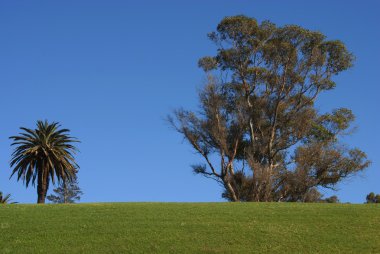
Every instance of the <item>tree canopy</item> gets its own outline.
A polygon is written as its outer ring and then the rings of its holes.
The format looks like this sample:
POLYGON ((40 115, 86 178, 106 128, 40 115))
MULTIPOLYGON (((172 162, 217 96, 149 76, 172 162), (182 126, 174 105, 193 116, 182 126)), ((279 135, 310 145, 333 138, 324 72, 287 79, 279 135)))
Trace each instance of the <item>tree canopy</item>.
POLYGON ((207 74, 207 83, 199 95, 200 106, 197 112, 181 109, 177 110, 168 118, 175 128, 203 158, 205 162, 191 166, 195 173, 216 180, 223 188, 222 197, 232 201, 306 201, 319 187, 334 188, 339 181, 365 169, 369 164, 366 154, 358 148, 350 148, 341 142, 341 137, 350 134, 350 127, 355 118, 350 109, 344 108, 337 108, 328 113, 320 113, 314 104, 319 94, 336 88, 333 77, 352 66, 354 58, 342 41, 328 39, 322 33, 309 30, 296 25, 290 25, 279 27, 268 21, 258 22, 254 19, 244 16, 225 17, 217 27, 216 31, 207 35, 217 48, 217 55, 204 57, 199 60, 199 65, 207 74))

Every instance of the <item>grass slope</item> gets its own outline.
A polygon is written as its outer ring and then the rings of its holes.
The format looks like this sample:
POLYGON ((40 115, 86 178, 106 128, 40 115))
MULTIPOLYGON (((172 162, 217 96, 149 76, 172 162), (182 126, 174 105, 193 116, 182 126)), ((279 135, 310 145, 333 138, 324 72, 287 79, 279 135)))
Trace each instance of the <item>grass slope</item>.
POLYGON ((52 205, 12 205, 0 206, 0 253, 254 253, 380 253, 380 205, 314 204, 284 203, 105 203, 102 204, 52 205))

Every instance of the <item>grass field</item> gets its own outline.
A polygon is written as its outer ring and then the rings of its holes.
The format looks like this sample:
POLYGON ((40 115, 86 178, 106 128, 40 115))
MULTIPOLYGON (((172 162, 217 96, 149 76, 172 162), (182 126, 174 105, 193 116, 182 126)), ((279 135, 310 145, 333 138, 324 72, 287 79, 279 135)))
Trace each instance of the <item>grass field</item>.
POLYGON ((99 203, 95 204, 60 205, 14 205, 0 206, 0 253, 380 253, 380 205, 316 204, 286 203, 99 203))

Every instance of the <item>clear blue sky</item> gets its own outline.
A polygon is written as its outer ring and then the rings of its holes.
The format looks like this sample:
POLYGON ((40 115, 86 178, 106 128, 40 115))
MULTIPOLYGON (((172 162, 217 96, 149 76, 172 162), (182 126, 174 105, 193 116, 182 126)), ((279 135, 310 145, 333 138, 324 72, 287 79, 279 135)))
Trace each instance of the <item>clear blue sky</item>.
POLYGON ((215 54, 215 47, 206 37, 207 33, 214 30, 222 17, 242 14, 256 18, 260 21, 268 19, 277 24, 297 24, 326 34, 329 39, 341 39, 357 57, 354 68, 344 73, 336 79, 338 86, 336 90, 320 97, 318 105, 322 112, 338 107, 350 107, 357 116, 357 130, 347 143, 362 148, 373 162, 366 172, 339 185, 337 193, 322 191, 326 195, 337 194, 342 201, 362 203, 370 191, 380 193, 379 129, 380 89, 379 83, 380 35, 379 1, 179 1, 80 1, 0 1, 0 190, 12 194, 16 201, 31 203, 36 202, 36 190, 32 187, 27 188, 15 179, 8 180, 10 173, 9 163, 11 152, 9 136, 17 134, 20 126, 33 128, 37 119, 58 121, 82 141, 77 159, 81 167, 79 177, 80 185, 84 192, 82 202, 141 201, 221 201, 219 185, 209 180, 192 174, 189 165, 201 160, 162 119, 176 107, 195 108, 197 104, 196 89, 200 87, 204 78, 202 71, 197 68, 197 60, 202 56, 215 54))

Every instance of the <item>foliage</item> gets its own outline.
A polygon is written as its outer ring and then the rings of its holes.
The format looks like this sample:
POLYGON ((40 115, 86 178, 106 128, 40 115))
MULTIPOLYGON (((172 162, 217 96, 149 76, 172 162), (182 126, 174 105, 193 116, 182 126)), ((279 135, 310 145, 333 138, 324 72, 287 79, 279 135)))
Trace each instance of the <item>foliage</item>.
POLYGON ((94 204, 60 205, 23 205, 0 207, 0 228, 1 232, 0 245, 3 253, 282 253, 380 253, 379 229, 380 225, 380 206, 333 204, 266 203, 108 203, 94 204))
POLYGON ((318 188, 311 188, 310 190, 305 193, 304 197, 303 202, 314 203, 323 201, 322 200, 322 194, 316 189, 318 188))
POLYGON ((380 194, 375 195, 375 194, 376 193, 373 192, 369 193, 366 197, 366 203, 380 203, 380 194))
POLYGON ((11 196, 11 194, 8 194, 4 196, 4 195, 0 190, 0 204, 13 204, 18 202, 10 202, 12 201, 11 196))
POLYGON ((323 198, 323 195, 319 192, 317 188, 312 188, 306 192, 304 196, 303 202, 312 203, 340 203, 340 202, 337 196, 335 195, 325 198, 323 198))
POLYGON ((78 142, 76 139, 68 135, 69 129, 60 129, 60 125, 56 122, 50 123, 46 121, 37 121, 37 129, 20 128, 23 132, 18 136, 13 136, 9 138, 13 140, 12 146, 17 146, 12 154, 12 159, 10 164, 13 169, 11 177, 17 173, 17 180, 22 179, 26 186, 31 182, 34 186, 37 178, 37 190, 38 198, 37 203, 44 203, 50 180, 55 184, 55 178, 59 181, 70 180, 76 175, 78 167, 75 161, 74 156, 77 150, 73 143, 78 142))
POLYGON ((175 128, 204 159, 205 164, 192 165, 194 173, 216 180, 224 190, 222 196, 231 201, 308 201, 315 194, 316 187, 333 188, 341 180, 365 169, 369 164, 366 154, 357 148, 350 149, 339 141, 341 136, 350 134, 350 126, 355 117, 349 109, 341 108, 322 114, 314 107, 314 103, 320 93, 333 89, 336 85, 332 78, 352 66, 353 56, 341 41, 328 41, 323 34, 292 25, 280 27, 266 20, 260 24, 254 19, 243 16, 235 16, 222 19, 216 30, 208 36, 218 47, 216 56, 201 58, 198 65, 204 69, 208 77, 206 87, 199 92, 200 110, 195 112, 179 109, 168 119, 175 128))
POLYGON ((335 195, 332 196, 327 198, 324 200, 324 201, 328 203, 339 203, 340 202, 337 196, 335 195))
POLYGON ((80 200, 81 196, 83 193, 80 188, 78 184, 77 177, 76 177, 71 181, 62 181, 59 185, 59 187, 54 189, 55 195, 53 194, 47 196, 47 199, 53 203, 75 203, 75 202, 80 200))

